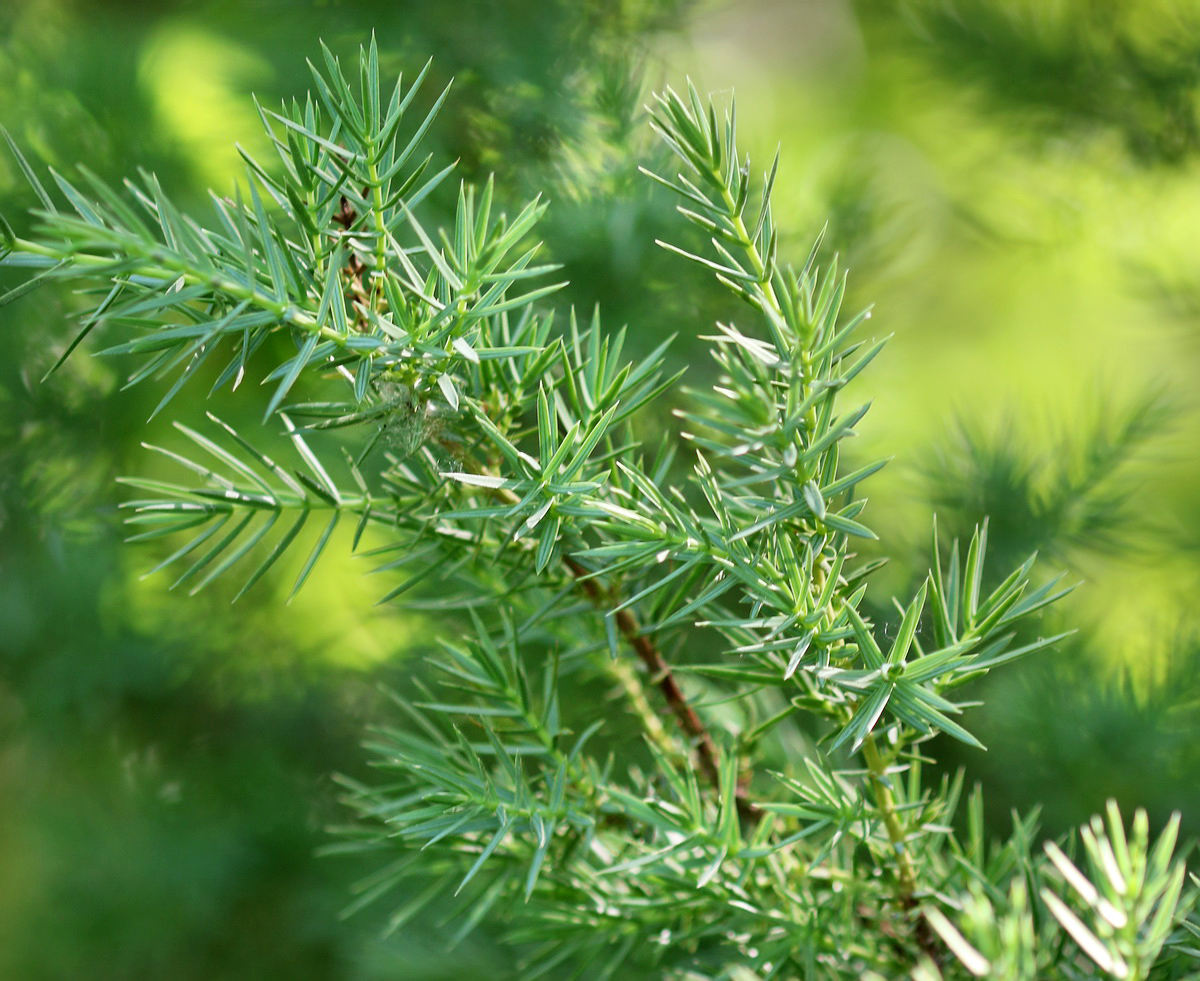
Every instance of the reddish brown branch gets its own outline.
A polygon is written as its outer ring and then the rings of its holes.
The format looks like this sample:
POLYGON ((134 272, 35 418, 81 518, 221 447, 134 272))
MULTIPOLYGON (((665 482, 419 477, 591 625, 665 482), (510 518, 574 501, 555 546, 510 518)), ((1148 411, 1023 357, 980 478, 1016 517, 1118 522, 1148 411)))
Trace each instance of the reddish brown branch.
MULTIPOLYGON (((656 684, 677 722, 693 743, 699 767, 709 782, 715 787, 719 787, 720 781, 716 748, 711 734, 685 696, 669 666, 650 637, 643 633, 634 614, 627 608, 617 612, 614 617, 620 635, 628 642, 645 666, 652 681, 656 684)), ((610 600, 586 568, 570 558, 565 558, 564 562, 590 600, 599 607, 607 605, 610 600)), ((738 811, 744 818, 755 822, 762 813, 747 799, 745 781, 739 781, 736 790, 738 811)))
POLYGON ((656 683, 664 698, 681 727, 695 743, 699 764, 706 777, 716 786, 719 781, 719 771, 715 747, 712 737, 686 698, 669 667, 650 638, 642 633, 636 619, 626 608, 615 615, 615 620, 621 634, 631 645, 648 670, 651 680, 656 683))
MULTIPOLYGON (((651 638, 645 635, 631 610, 626 608, 617 612, 614 617, 619 633, 628 642, 645 666, 653 683, 657 685, 674 717, 693 743, 699 767, 707 780, 716 788, 720 788, 720 771, 715 744, 711 734, 688 701, 666 661, 651 638)), ((605 610, 615 605, 613 598, 600 586, 586 567, 565 554, 562 561, 587 597, 598 609, 605 610)), ((738 812, 747 822, 756 823, 763 813, 748 798, 749 773, 739 776, 735 790, 738 812)), ((513 503, 517 500, 510 490, 498 490, 497 495, 513 503)), ((484 473, 492 474, 491 467, 483 469, 484 473)))
MULTIPOLYGON (((352 250, 345 266, 348 282, 347 287, 350 294, 347 298, 347 304, 362 312, 367 301, 367 293, 365 281, 366 267, 359 257, 352 250)), ((348 199, 344 195, 341 199, 339 211, 333 215, 333 221, 349 233, 358 220, 358 215, 348 199)), ((357 325, 362 333, 369 332, 369 326, 365 314, 361 314, 357 325)))

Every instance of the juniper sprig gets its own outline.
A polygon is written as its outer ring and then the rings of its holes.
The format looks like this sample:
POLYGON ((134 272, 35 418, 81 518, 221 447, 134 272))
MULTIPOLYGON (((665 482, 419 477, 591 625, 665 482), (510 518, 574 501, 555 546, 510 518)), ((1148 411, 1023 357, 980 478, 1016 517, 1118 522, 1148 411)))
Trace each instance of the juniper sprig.
POLYGON ((692 88, 657 95, 649 120, 681 170, 647 175, 679 198, 679 213, 710 240, 704 253, 661 242, 741 300, 744 320, 707 335, 720 378, 709 390, 679 390, 667 340, 643 358, 627 359, 624 332, 551 309, 553 265, 540 262, 535 233, 545 202, 502 213, 494 184, 459 187, 452 227, 436 229, 418 215, 454 172, 419 150, 447 92, 413 118, 426 70, 385 90, 373 41, 349 76, 327 49, 307 99, 260 112, 278 159, 247 162, 246 188, 232 199, 215 196, 207 223, 181 212, 151 174, 113 190, 86 170, 45 183, 12 147, 41 204, 29 239, 4 228, 3 264, 32 272, 2 303, 47 284, 71 284, 91 299, 67 356, 101 330, 115 339, 99 353, 138 360, 128 382, 162 382, 161 412, 201 376, 216 389, 258 377, 267 387, 263 428, 285 432, 295 459, 279 463, 260 449, 266 439, 212 418, 204 433, 180 424, 183 447, 155 449, 184 470, 182 482, 128 478, 131 540, 172 545, 159 564, 194 592, 236 575, 238 599, 293 549, 302 556, 293 595, 347 524, 353 546, 399 577, 385 601, 417 596, 448 623, 426 690, 397 698, 403 722, 375 731, 368 748, 386 779, 376 786, 345 782, 357 819, 348 844, 386 857, 352 906, 396 895, 393 930, 433 908, 449 909, 455 938, 486 921, 506 929, 523 977, 878 978, 1184 977, 1195 891, 1175 853, 1175 823, 1153 842, 1141 811, 1128 831, 1115 806, 1081 832, 1082 850, 1038 841, 1034 820, 1018 817, 1008 841, 986 841, 978 791, 961 807, 962 779, 929 780, 923 772, 941 737, 979 745, 962 721, 964 683, 1051 647, 1065 635, 1032 635, 1038 614, 1068 591, 1026 561, 1004 576, 987 572, 988 525, 946 547, 932 531, 929 573, 885 625, 864 604, 875 563, 859 559, 854 542, 872 538, 861 488, 886 461, 854 462, 845 445, 867 413, 852 384, 885 343, 866 334, 870 313, 843 314, 845 278, 816 245, 799 267, 782 260, 770 201, 779 159, 757 180, 738 151, 734 110, 722 114, 692 88), (668 391, 682 401, 680 433, 656 420, 668 391))

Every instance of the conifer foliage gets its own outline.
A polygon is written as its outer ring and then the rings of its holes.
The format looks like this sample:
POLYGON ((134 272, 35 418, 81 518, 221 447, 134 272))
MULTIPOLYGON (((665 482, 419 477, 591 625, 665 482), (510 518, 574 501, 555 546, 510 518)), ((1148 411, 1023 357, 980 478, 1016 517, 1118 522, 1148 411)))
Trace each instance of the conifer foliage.
POLYGON ((1128 826, 1114 806, 1071 843, 1039 843, 1033 818, 1017 818, 1008 841, 986 840, 979 794, 921 775, 938 737, 979 745, 961 721, 965 682, 1052 647, 1062 636, 1034 636, 1038 613, 1067 592, 1032 566, 987 572, 987 524, 962 543, 930 541, 930 572, 887 625, 874 623, 864 600, 875 563, 859 561, 855 543, 872 537, 860 489, 885 461, 853 461, 844 447, 869 408, 854 401, 854 381, 884 346, 866 333, 870 314, 843 315, 844 276, 814 248, 799 267, 782 260, 770 202, 778 159, 759 181, 737 149, 735 118, 688 88, 656 95, 649 119, 677 166, 647 176, 677 194, 680 214, 710 241, 703 253, 662 241, 682 259, 679 276, 714 275, 743 305, 742 323, 718 323, 708 338, 720 377, 709 391, 676 390, 668 343, 629 361, 623 332, 550 309, 554 266, 539 262, 535 230, 544 202, 502 214, 493 185, 460 187, 452 228, 433 228, 418 215, 454 172, 420 151, 446 93, 423 95, 424 70, 385 89, 372 42, 349 77, 327 49, 307 99, 260 112, 279 159, 247 162, 246 187, 232 199, 215 196, 206 222, 181 213, 150 173, 113 190, 86 170, 45 178, 8 142, 39 200, 35 233, 20 239, 4 223, 3 264, 30 270, 4 303, 43 285, 70 283, 91 299, 72 351, 100 328, 113 342, 99 353, 137 359, 129 383, 160 382, 159 413, 200 376, 234 389, 247 377, 268 386, 262 433, 240 431, 214 417, 203 432, 179 424, 183 447, 157 450, 180 468, 180 482, 129 478, 131 539, 166 547, 161 564, 193 592, 231 576, 239 598, 293 550, 299 557, 294 594, 327 550, 345 540, 399 577, 384 599, 444 610, 450 622, 423 694, 400 697, 397 725, 375 731, 368 746, 385 777, 372 786, 346 782, 357 820, 344 847, 379 852, 381 867, 352 906, 391 899, 393 929, 450 903, 457 938, 485 922, 508 931, 522 977, 839 978, 1144 978, 1188 975, 1195 891, 1176 852, 1175 823, 1154 839, 1140 811, 1128 826), (680 433, 646 421, 669 390, 682 404, 680 433), (292 457, 269 457, 260 447, 282 429, 292 457))

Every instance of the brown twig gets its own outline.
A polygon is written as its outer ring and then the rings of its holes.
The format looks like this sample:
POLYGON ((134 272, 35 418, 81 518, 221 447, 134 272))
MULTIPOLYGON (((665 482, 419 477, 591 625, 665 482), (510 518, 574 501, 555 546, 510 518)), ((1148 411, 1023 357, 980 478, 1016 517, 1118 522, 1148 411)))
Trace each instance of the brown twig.
MULTIPOLYGON (((351 251, 345 267, 347 275, 350 295, 348 304, 361 312, 367 302, 367 292, 365 283, 366 267, 358 255, 351 251)), ((349 233, 358 220, 358 215, 349 200, 344 195, 340 202, 340 209, 333 217, 333 221, 349 233)), ((361 332, 369 332, 369 325, 364 314, 359 320, 358 326, 361 332)))
MULTIPOLYGON (((720 771, 715 744, 711 734, 687 699, 665 659, 651 638, 644 634, 633 612, 626 607, 615 614, 614 619, 619 633, 634 650, 648 671, 650 680, 658 687, 677 722, 693 743, 700 769, 713 787, 720 788, 720 771)), ((605 592, 586 567, 568 555, 564 555, 562 561, 589 600, 599 609, 607 609, 615 605, 613 598, 605 592)), ((748 775, 741 775, 735 787, 736 804, 740 816, 749 823, 757 823, 764 813, 748 798, 748 775)), ((518 499, 510 490, 498 489, 493 493, 514 504, 518 499)), ((482 472, 491 474, 493 469, 490 465, 482 468, 482 472)))
MULTIPOLYGON (((687 699, 669 666, 651 638, 643 633, 634 614, 627 608, 616 612, 614 619, 621 636, 628 642, 645 666, 653 683, 658 687, 677 722, 693 743, 700 769, 712 786, 719 787, 720 779, 716 747, 711 734, 687 699)), ((611 600, 604 592, 586 568, 573 559, 565 557, 563 561, 589 599, 599 607, 607 606, 611 600)), ((742 817, 753 822, 761 818, 761 811, 748 799, 745 781, 739 781, 736 790, 738 810, 742 817)))

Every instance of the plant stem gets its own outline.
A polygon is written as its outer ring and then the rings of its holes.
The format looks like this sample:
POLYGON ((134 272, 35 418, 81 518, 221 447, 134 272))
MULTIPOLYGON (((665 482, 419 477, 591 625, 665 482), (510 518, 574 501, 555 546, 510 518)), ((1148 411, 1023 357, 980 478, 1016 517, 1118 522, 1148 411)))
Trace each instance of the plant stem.
MULTIPOLYGON (((643 634, 635 617, 628 608, 615 613, 614 619, 621 636, 629 643, 648 670, 652 681, 656 684, 681 727, 695 742, 700 768, 713 785, 718 785, 719 773, 715 745, 710 734, 686 698, 664 658, 651 639, 643 634)), ((587 578, 589 571, 573 559, 564 557, 564 562, 586 595, 599 607, 608 606, 610 600, 593 578, 587 578)))
MULTIPOLYGON (((669 666, 652 640, 643 633, 634 614, 627 608, 616 612, 614 619, 621 636, 629 643, 648 670, 651 680, 656 684, 680 726, 694 743, 699 767, 713 787, 720 787, 719 766, 715 744, 711 734, 687 699, 669 666)), ((569 557, 564 562, 588 597, 600 608, 611 605, 612 600, 589 575, 588 570, 569 557)), ((740 780, 736 789, 738 812, 745 819, 756 822, 762 814, 746 797, 746 780, 740 780)))
MULTIPOLYGON (((870 735, 863 741, 862 750, 874 798, 896 858, 898 892, 897 903, 907 914, 916 914, 918 903, 916 898, 917 876, 887 772, 888 761, 884 760, 878 749, 874 736, 870 735)), ((937 964, 942 960, 942 950, 932 931, 923 917, 915 915, 914 938, 921 951, 937 964)))
POLYGON ((658 714, 650 703, 640 677, 629 661, 622 658, 614 659, 606 658, 608 671, 614 677, 628 699, 630 707, 642 724, 648 739, 669 758, 683 761, 686 757, 675 740, 663 724, 658 714))
MULTIPOLYGON (((632 648, 646 667, 652 682, 656 684, 680 726, 694 743, 699 766, 708 781, 715 787, 720 787, 719 768, 715 744, 711 735, 687 699, 665 659, 652 640, 643 633, 634 614, 627 608, 617 612, 613 617, 619 633, 632 648)), ((563 556, 563 562, 589 600, 599 609, 604 610, 616 605, 591 575, 587 568, 568 556, 563 556)), ((662 748, 670 747, 665 732, 651 711, 647 716, 640 711, 649 736, 662 748)), ((743 780, 737 788, 739 813, 755 821, 760 813, 744 796, 743 780)), ((512 492, 497 488, 496 495, 515 504, 518 499, 512 492)), ((636 710, 640 710, 632 690, 626 685, 636 710)), ((483 472, 491 473, 490 468, 482 467, 483 472)))
MULTIPOLYGON (((167 281, 182 277, 186 285, 205 285, 218 292, 273 314, 281 321, 308 333, 317 333, 322 339, 331 340, 341 346, 346 345, 347 337, 332 328, 319 325, 314 315, 299 308, 294 301, 272 299, 256 288, 239 279, 229 270, 216 268, 201 270, 159 247, 151 250, 139 249, 135 243, 123 243, 126 252, 145 264, 135 270, 126 270, 123 275, 137 274, 167 281)), ((117 262, 113 257, 83 253, 78 253, 17 238, 14 250, 61 260, 66 259, 76 266, 93 267, 103 273, 117 262)))
POLYGON ((899 819, 894 798, 886 772, 887 765, 879 752, 873 735, 867 737, 862 746, 863 755, 867 766, 868 779, 897 861, 897 878, 900 890, 899 897, 901 904, 907 907, 911 904, 916 887, 916 877, 904 830, 899 819))

